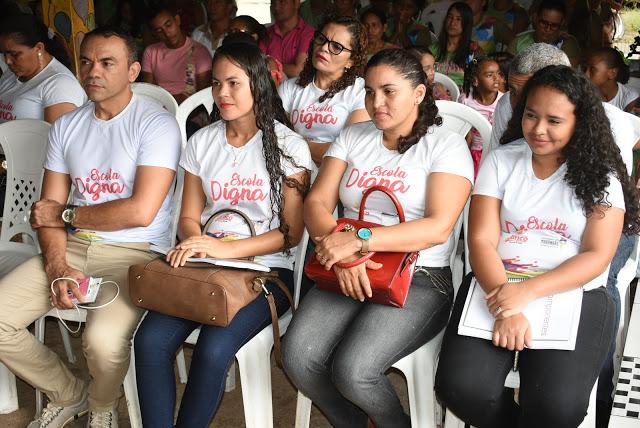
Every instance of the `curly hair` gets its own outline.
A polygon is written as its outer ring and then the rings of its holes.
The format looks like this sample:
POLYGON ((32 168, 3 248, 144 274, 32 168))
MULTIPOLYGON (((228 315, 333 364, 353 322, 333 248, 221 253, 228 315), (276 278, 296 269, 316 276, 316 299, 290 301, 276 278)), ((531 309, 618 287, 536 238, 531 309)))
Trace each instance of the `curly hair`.
MULTIPOLYGON (((321 103, 331 98, 341 91, 355 83, 357 77, 362 77, 367 57, 367 35, 364 27, 359 20, 351 17, 337 17, 329 16, 319 28, 321 33, 330 24, 340 25, 347 28, 351 35, 351 54, 352 66, 346 69, 340 78, 332 82, 326 92, 320 96, 319 101, 321 103)), ((296 83, 301 87, 305 87, 314 81, 316 71, 313 65, 313 52, 315 45, 313 40, 309 47, 306 61, 296 83)))
MULTIPOLYGON (((278 229, 283 234, 284 240, 283 252, 289 253, 289 249, 293 246, 289 234, 290 226, 286 223, 283 213, 283 194, 282 183, 291 188, 295 188, 304 198, 309 188, 309 182, 308 178, 303 182, 287 177, 282 166, 283 161, 291 163, 295 168, 302 168, 308 173, 308 169, 300 167, 290 155, 283 152, 278 143, 278 137, 275 131, 275 120, 292 129, 293 128, 283 107, 274 82, 272 78, 265 57, 255 43, 238 42, 225 44, 216 49, 212 62, 213 66, 222 59, 227 59, 245 71, 249 78, 251 92, 254 100, 253 110, 255 115, 257 128, 262 131, 263 154, 270 181, 270 200, 272 215, 272 220, 277 216, 280 222, 278 229)), ((222 120, 219 109, 214 102, 211 116, 214 121, 222 120)))
POLYGON ((465 68, 462 91, 468 98, 471 93, 473 87, 473 83, 474 79, 478 78, 483 64, 487 62, 494 62, 498 64, 496 60, 490 57, 483 55, 474 57, 465 68))
POLYGON ((625 204, 625 233, 638 234, 640 230, 640 209, 637 190, 628 174, 619 149, 615 142, 600 96, 596 89, 583 73, 563 65, 552 65, 544 68, 534 74, 526 84, 521 97, 508 124, 507 129, 500 140, 500 144, 505 144, 524 137, 521 123, 528 96, 534 90, 541 87, 549 88, 564 94, 574 106, 574 113, 576 121, 573 134, 561 153, 560 162, 566 162, 567 170, 564 179, 574 191, 578 200, 582 203, 585 214, 588 218, 596 210, 598 205, 611 206, 607 199, 608 194, 606 190, 610 183, 609 177, 612 173, 622 184, 625 204))
POLYGON ((398 149, 399 153, 404 153, 419 141, 428 131, 432 125, 440 126, 442 123, 442 119, 438 114, 438 109, 433 98, 431 85, 427 82, 427 77, 422 68, 420 61, 411 53, 405 50, 399 49, 384 49, 375 54, 368 62, 365 71, 365 75, 374 67, 382 65, 386 65, 395 69, 402 78, 409 81, 414 89, 421 84, 425 86, 426 90, 425 95, 418 107, 418 116, 412 127, 411 133, 407 136, 401 136, 398 140, 398 149))

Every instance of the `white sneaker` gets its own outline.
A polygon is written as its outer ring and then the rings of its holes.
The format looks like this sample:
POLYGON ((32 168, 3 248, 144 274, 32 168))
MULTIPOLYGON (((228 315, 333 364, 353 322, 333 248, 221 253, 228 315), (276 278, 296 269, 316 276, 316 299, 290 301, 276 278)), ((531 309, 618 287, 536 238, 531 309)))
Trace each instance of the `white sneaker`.
POLYGON ((111 411, 98 412, 90 411, 87 423, 87 428, 118 428, 118 413, 116 409, 109 410, 111 411))
POLYGON ((63 407, 56 406, 49 402, 46 407, 41 413, 40 417, 30 423, 26 428, 60 428, 64 426, 68 423, 79 418, 88 412, 88 406, 87 395, 84 395, 79 403, 63 407))

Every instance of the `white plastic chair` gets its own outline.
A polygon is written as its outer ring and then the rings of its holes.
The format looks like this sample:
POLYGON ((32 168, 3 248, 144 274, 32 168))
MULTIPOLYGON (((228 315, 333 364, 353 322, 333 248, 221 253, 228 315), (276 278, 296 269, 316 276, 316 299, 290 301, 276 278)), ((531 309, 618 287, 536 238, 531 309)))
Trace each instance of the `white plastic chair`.
POLYGON ((187 141, 186 124, 187 119, 194 110, 201 105, 205 107, 208 113, 211 114, 213 107, 214 99, 213 101, 212 87, 207 87, 195 93, 183 101, 179 106, 176 113, 176 118, 180 128, 183 146, 183 151, 186 146, 187 141))
POLYGON ((419 16, 418 21, 428 27, 431 24, 436 35, 439 35, 448 9, 453 4, 453 0, 443 0, 441 1, 436 1, 429 4, 421 11, 419 16))
POLYGON ((166 110, 175 115, 178 109, 178 104, 173 96, 168 91, 157 85, 141 82, 132 83, 131 88, 135 94, 150 98, 160 103, 166 110))
MULTIPOLYGON (((37 236, 29 224, 29 211, 32 205, 40 196, 44 160, 50 125, 45 121, 27 119, 7 122, 0 126, 0 145, 6 157, 7 167, 7 182, 2 224, 0 235, 0 278, 39 252, 37 236), (9 240, 18 235, 22 237, 23 241, 29 239, 31 243, 12 242, 9 240)), ((19 409, 15 376, 4 365, 0 364, 0 413, 8 413, 19 409)))
POLYGON ((456 83, 452 79, 446 75, 438 72, 436 72, 434 76, 434 83, 439 83, 443 85, 449 92, 452 98, 452 102, 457 102, 460 96, 460 90, 456 83))

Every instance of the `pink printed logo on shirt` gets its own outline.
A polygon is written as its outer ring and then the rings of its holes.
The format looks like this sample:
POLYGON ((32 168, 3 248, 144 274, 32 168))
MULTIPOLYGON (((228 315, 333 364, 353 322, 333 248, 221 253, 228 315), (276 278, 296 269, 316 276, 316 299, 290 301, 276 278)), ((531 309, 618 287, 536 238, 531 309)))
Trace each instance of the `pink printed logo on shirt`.
POLYGON ((103 193, 114 194, 120 194, 124 192, 125 188, 125 184, 119 181, 121 177, 119 173, 110 168, 105 172, 101 172, 99 169, 95 168, 91 170, 89 177, 84 178, 80 177, 75 177, 75 186, 78 192, 82 195, 89 194, 92 201, 98 201, 103 193))
POLYGON ((521 234, 525 233, 529 230, 547 230, 555 232, 567 239, 571 237, 567 232, 567 225, 558 218, 544 220, 534 216, 530 216, 528 219, 526 224, 517 225, 509 220, 505 220, 505 228, 507 233, 516 233, 521 234))
POLYGON ((310 129, 315 124, 322 124, 326 125, 328 124, 335 125, 339 119, 333 114, 333 110, 332 106, 320 106, 314 103, 302 109, 293 109, 291 113, 291 121, 294 126, 298 123, 303 124, 306 129, 310 129))
POLYGON ((16 118, 14 114, 12 113, 13 109, 13 105, 9 102, 4 102, 0 100, 0 120, 8 121, 15 120, 16 118))
POLYGON ((394 192, 406 193, 410 188, 411 184, 405 184, 404 180, 408 177, 408 174, 399 167, 392 169, 386 169, 380 166, 376 166, 367 172, 354 167, 351 171, 345 185, 347 188, 356 187, 362 189, 363 193, 367 189, 374 186, 384 186, 390 189, 394 192))
POLYGON ((216 180, 211 180, 210 184, 212 201, 216 202, 222 199, 228 201, 233 205, 237 205, 241 201, 263 201, 267 198, 268 194, 263 191, 264 183, 263 179, 258 178, 256 174, 248 178, 244 178, 238 173, 234 173, 229 181, 222 183, 216 180))

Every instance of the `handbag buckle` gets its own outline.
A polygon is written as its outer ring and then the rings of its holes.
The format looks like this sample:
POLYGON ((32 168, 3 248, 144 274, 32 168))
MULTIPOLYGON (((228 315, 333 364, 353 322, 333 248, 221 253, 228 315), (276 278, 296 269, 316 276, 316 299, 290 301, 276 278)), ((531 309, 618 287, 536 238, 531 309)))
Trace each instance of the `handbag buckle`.
POLYGON ((271 293, 266 287, 266 283, 263 277, 257 277, 253 279, 253 290, 257 292, 259 289, 261 287, 266 296, 270 295, 271 293))

